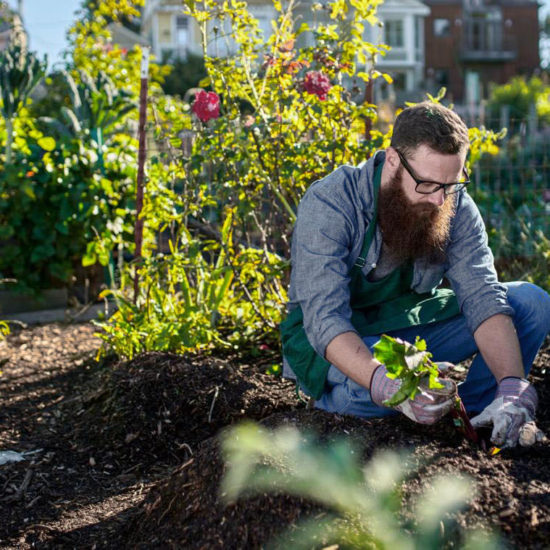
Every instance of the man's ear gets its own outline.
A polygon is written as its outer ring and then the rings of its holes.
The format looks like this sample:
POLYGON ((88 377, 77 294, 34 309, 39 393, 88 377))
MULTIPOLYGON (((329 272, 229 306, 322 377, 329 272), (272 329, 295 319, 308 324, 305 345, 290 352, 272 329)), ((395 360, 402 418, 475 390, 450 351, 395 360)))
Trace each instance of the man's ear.
POLYGON ((386 156, 385 161, 392 174, 399 167, 400 161, 399 157, 395 149, 391 146, 386 149, 386 156))

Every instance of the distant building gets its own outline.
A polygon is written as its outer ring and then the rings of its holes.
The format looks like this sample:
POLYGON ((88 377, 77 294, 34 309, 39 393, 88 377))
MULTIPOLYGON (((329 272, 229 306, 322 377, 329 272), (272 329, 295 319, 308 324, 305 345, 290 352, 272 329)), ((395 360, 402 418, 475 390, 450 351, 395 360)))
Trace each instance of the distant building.
POLYGON ((426 42, 425 65, 427 87, 435 90, 442 86, 448 87, 448 98, 460 103, 475 104, 489 95, 491 84, 503 84, 518 75, 530 75, 540 67, 538 7, 537 0, 424 0, 432 12, 426 20, 426 42))
POLYGON ((378 9, 377 15, 382 23, 382 27, 367 27, 365 39, 376 44, 387 44, 391 49, 383 56, 379 56, 376 62, 376 68, 391 75, 394 82, 388 86, 382 78, 376 81, 375 97, 377 101, 388 99, 399 104, 406 99, 414 100, 420 94, 424 79, 425 65, 425 44, 424 35, 425 19, 429 16, 430 10, 425 3, 418 0, 386 0, 378 9))

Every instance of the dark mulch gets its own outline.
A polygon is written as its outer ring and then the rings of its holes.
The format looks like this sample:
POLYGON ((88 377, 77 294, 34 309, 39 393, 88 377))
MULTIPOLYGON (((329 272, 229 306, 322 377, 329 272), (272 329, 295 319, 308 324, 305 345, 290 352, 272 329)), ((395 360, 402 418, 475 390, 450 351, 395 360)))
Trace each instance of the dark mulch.
MULTIPOLYGON (((229 357, 184 357, 158 353, 145 354, 129 362, 106 361, 98 365, 93 359, 100 342, 89 325, 51 325, 20 330, 0 344, 0 359, 4 373, 0 380, 0 450, 30 451, 41 449, 25 461, 0 465, 0 547, 8 549, 49 548, 258 548, 272 537, 308 516, 323 517, 328 511, 307 500, 281 495, 263 495, 224 505, 218 497, 220 480, 224 470, 217 436, 223 428, 244 418, 261 421, 269 428, 288 424, 315 431, 322 439, 345 435, 360 443, 365 461, 379 448, 409 449, 418 460, 418 469, 403 486, 403 501, 410 504, 426 489, 427 480, 440 473, 466 473, 476 481, 477 494, 467 509, 456 517, 459 524, 467 528, 478 524, 499 529, 514 548, 548 548, 550 537, 550 446, 504 452, 492 459, 459 437, 449 421, 433 427, 418 426, 404 418, 363 420, 306 409, 297 399, 292 385, 264 373, 277 357, 263 355, 245 360, 229 357)), ((544 375, 550 367, 550 345, 538 357, 533 376, 540 396, 539 425, 550 433, 550 382, 544 375)))

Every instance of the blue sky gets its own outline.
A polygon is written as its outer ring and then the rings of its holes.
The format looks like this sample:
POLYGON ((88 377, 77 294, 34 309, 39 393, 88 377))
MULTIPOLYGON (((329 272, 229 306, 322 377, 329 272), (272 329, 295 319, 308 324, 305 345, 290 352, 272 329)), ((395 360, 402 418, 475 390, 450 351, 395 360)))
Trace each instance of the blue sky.
MULTIPOLYGON (((40 55, 48 54, 48 65, 50 69, 54 63, 62 60, 61 53, 67 44, 66 33, 75 19, 75 13, 81 6, 83 0, 23 0, 23 19, 25 27, 29 35, 29 47, 40 55)), ((17 0, 8 0, 9 5, 13 8, 17 8, 17 0)))
MULTIPOLYGON (((50 69, 53 64, 62 60, 61 53, 66 46, 66 32, 75 19, 75 13, 80 7, 82 0, 23 0, 23 17, 25 26, 29 34, 30 48, 35 51, 41 56, 48 53, 48 62, 50 69)), ((550 0, 541 0, 543 5, 539 11, 540 16, 550 13, 550 0)), ((17 0, 7 0, 13 8, 17 8, 17 0)))

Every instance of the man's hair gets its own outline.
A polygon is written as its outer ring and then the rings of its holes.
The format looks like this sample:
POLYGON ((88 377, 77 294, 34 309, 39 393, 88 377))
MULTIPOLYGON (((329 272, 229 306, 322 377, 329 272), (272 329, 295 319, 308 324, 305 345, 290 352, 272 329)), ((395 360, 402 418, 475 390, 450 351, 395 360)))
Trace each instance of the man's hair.
POLYGON ((391 142, 391 146, 404 153, 415 149, 421 145, 425 145, 437 152, 443 154, 458 154, 465 150, 469 147, 468 128, 459 116, 452 110, 440 104, 426 101, 404 109, 397 117, 394 126, 391 142))

